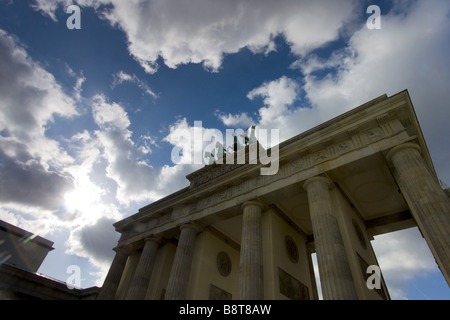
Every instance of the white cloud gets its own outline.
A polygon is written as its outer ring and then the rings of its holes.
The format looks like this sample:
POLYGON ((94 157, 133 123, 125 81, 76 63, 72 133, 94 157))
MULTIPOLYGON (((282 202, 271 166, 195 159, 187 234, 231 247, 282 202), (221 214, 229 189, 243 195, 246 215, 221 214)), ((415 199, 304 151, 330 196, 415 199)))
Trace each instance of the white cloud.
POLYGON ((133 76, 132 76, 128 74, 123 71, 120 71, 114 75, 113 87, 126 81, 132 82, 131 81, 133 80, 133 76))
POLYGON ((155 185, 151 185, 150 181, 154 181, 158 174, 157 170, 146 162, 141 160, 143 155, 136 147, 132 139, 132 133, 128 128, 130 124, 128 116, 123 107, 116 103, 109 103, 104 96, 99 95, 94 97, 92 106, 93 118, 100 129, 95 131, 95 136, 102 149, 102 155, 108 163, 106 168, 107 176, 117 183, 117 199, 123 204, 129 204, 133 201, 139 201, 153 199, 157 197, 156 193, 150 189, 155 185))
POLYGON ((255 120, 245 112, 240 114, 236 114, 234 115, 230 113, 226 114, 222 112, 218 111, 216 111, 216 116, 221 120, 224 125, 229 127, 236 128, 247 128, 254 124, 255 120))
POLYGON ((57 21, 56 15, 55 11, 61 6, 66 7, 72 3, 72 1, 70 0, 35 0, 35 3, 30 5, 35 9, 38 10, 47 15, 54 21, 57 21))
POLYGON ((126 112, 119 104, 115 103, 108 103, 103 95, 98 95, 93 98, 92 109, 93 116, 95 123, 101 128, 106 128, 111 127, 116 128, 119 130, 126 130, 131 123, 126 112))
POLYGON ((9 35, 4 31, 0 29, 0 53, 1 57, 0 90, 0 101, 2 105, 0 121, 0 130, 6 130, 11 135, 18 137, 23 141, 30 142, 43 139, 46 125, 54 121, 54 115, 69 118, 77 115, 75 100, 65 94, 53 76, 30 58, 25 50, 13 36, 9 35))
POLYGON ((425 277, 433 273, 440 272, 430 251, 425 241, 421 236, 417 227, 393 233, 376 236, 372 243, 384 278, 389 290, 392 299, 403 300, 408 298, 408 284, 414 277, 425 277))
MULTIPOLYGON (((280 142, 311 128, 316 125, 320 124, 326 118, 318 108, 314 108, 298 107, 303 103, 300 98, 301 86, 294 80, 283 75, 281 78, 264 83, 260 86, 250 91, 247 95, 248 99, 255 100, 262 97, 263 106, 259 108, 258 112, 259 116, 257 121, 251 123, 256 125, 260 129, 279 129, 280 138, 280 142)), ((219 119, 225 124, 234 122, 238 123, 240 119, 246 119, 248 114, 244 113, 234 115, 230 114, 226 116, 220 113, 216 113, 219 119)))
POLYGON ((145 65, 155 68, 157 57, 162 56, 166 65, 173 68, 179 65, 191 62, 204 64, 205 68, 216 71, 220 68, 224 53, 234 53, 245 46, 256 52, 266 51, 273 46, 273 38, 277 35, 283 33, 296 53, 305 53, 312 48, 336 38, 344 20, 351 15, 353 7, 350 1, 329 2, 317 1, 285 1, 281 4, 270 1, 214 1, 198 0, 190 3, 173 1, 147 2, 139 7, 113 0, 115 7, 109 16, 110 20, 118 23, 127 34, 130 42, 129 49, 132 54, 145 65), (138 18, 130 19, 130 16, 138 18))
POLYGON ((186 117, 177 121, 177 122, 170 126, 169 130, 169 134, 163 140, 174 146, 171 157, 174 162, 181 164, 191 164, 193 161, 193 152, 194 143, 192 140, 193 134, 193 128, 188 125, 186 117))
POLYGON ((157 97, 157 94, 153 92, 149 86, 143 81, 136 76, 135 74, 131 75, 123 71, 119 71, 118 73, 114 74, 113 78, 114 78, 112 85, 113 88, 125 82, 130 82, 135 84, 146 94, 155 98, 157 97))
POLYGON ((285 140, 299 133, 299 129, 306 128, 318 121, 311 121, 311 118, 316 116, 314 110, 297 107, 301 90, 300 85, 295 81, 283 75, 281 78, 263 83, 262 85, 252 90, 247 94, 247 98, 254 101, 258 98, 262 98, 263 105, 258 111, 259 116, 256 122, 246 114, 248 113, 232 114, 226 115, 216 111, 216 116, 226 125, 236 125, 240 124, 247 128, 251 125, 257 125, 259 129, 280 129, 280 141, 285 140))
POLYGON ((41 236, 47 234, 53 230, 62 226, 61 220, 56 217, 53 211, 45 210, 38 207, 18 204, 12 204, 14 205, 2 206, 0 208, 0 219, 14 225, 41 236))
POLYGON ((78 77, 76 83, 74 87, 74 92, 75 92, 74 96, 77 101, 79 101, 81 100, 82 86, 86 79, 84 76, 80 76, 82 77, 78 77))
POLYGON ((141 135, 140 138, 141 144, 138 148, 141 153, 144 154, 150 154, 153 152, 152 147, 153 146, 158 146, 158 144, 156 138, 146 135, 141 135))
POLYGON ((261 86, 249 92, 247 96, 251 101, 257 97, 262 97, 265 106, 259 109, 259 113, 260 117, 259 121, 262 126, 264 126, 276 120, 281 117, 284 118, 289 111, 288 107, 292 105, 297 98, 299 89, 299 85, 293 80, 284 76, 276 80, 262 84, 261 86))

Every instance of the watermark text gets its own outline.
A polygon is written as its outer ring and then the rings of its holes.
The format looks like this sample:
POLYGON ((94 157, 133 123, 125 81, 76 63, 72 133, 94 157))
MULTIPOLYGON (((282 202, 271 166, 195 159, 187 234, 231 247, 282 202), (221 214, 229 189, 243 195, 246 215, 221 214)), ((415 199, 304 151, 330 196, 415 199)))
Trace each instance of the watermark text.
POLYGON ((68 18, 66 22, 66 25, 69 30, 77 29, 81 29, 81 10, 79 6, 75 5, 71 5, 67 7, 66 12, 68 14, 72 14, 68 18))
POLYGON ((366 281, 367 288, 371 290, 377 289, 376 290, 382 289, 381 288, 381 271, 379 266, 375 265, 371 265, 367 268, 366 273, 370 275, 366 281))
POLYGON ((366 12, 367 14, 371 14, 371 15, 367 20, 366 25, 369 30, 373 30, 377 29, 377 30, 381 29, 381 10, 379 6, 375 5, 371 5, 367 8, 366 12))
POLYGON ((67 267, 66 272, 66 273, 71 275, 67 278, 66 285, 69 290, 71 290, 75 288, 80 288, 81 286, 81 270, 79 266, 77 265, 71 265, 67 267))
POLYGON ((260 168, 260 175, 273 175, 277 173, 279 168, 279 129, 257 129, 254 125, 246 131, 239 129, 226 129, 225 138, 220 130, 216 129, 204 129, 202 126, 202 121, 195 121, 192 129, 178 129, 175 135, 177 141, 171 153, 171 159, 174 164, 203 164, 207 165, 216 164, 258 164, 266 165, 260 168))

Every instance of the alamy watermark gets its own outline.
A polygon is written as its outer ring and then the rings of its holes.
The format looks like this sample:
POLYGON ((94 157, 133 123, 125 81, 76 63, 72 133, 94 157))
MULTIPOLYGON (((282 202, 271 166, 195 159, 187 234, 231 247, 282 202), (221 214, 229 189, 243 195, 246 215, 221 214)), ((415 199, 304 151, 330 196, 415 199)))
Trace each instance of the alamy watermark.
POLYGON ((371 5, 367 8, 366 12, 367 14, 371 14, 371 15, 367 20, 366 25, 369 30, 380 29, 381 29, 381 10, 379 6, 375 5, 371 5))
POLYGON ((366 281, 367 288, 371 290, 377 289, 376 290, 382 289, 381 288, 381 271, 379 266, 375 265, 371 265, 367 268, 366 272, 367 274, 371 274, 366 281))
POLYGON ((67 14, 71 14, 66 21, 66 25, 69 30, 77 29, 81 29, 81 10, 79 6, 77 5, 71 5, 67 7, 66 12, 67 14))
POLYGON ((66 273, 71 275, 67 278, 66 285, 69 290, 71 290, 75 288, 81 288, 81 268, 77 265, 71 265, 67 267, 66 272, 66 273))
POLYGON ((202 121, 195 121, 193 129, 177 129, 174 137, 177 141, 175 146, 172 150, 171 157, 172 162, 176 164, 202 164, 206 165, 217 164, 258 164, 267 165, 260 168, 260 175, 274 175, 278 172, 279 166, 279 129, 258 129, 254 126, 245 131, 242 129, 226 129, 225 140, 223 133, 217 129, 204 129, 202 126, 202 121))

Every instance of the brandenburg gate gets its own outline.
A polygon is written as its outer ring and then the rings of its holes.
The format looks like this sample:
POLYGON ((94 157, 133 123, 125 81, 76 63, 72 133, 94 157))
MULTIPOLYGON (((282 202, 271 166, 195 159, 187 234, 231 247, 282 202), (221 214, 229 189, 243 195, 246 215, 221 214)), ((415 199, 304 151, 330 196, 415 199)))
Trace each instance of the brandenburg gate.
MULTIPOLYGON (((114 249, 116 253, 98 299, 254 299, 318 299, 311 253, 316 253, 323 299, 390 299, 382 274, 378 288, 370 289, 367 284, 369 266, 379 266, 371 242, 374 236, 416 226, 421 232, 446 280, 450 281, 450 198, 440 185, 408 93, 404 91, 390 97, 384 95, 301 134, 279 144, 279 168, 275 175, 260 175, 261 164, 210 164, 187 176, 190 186, 139 209, 137 213, 113 225, 121 237, 114 249)), ((245 151, 248 155, 252 145, 247 145, 245 151)))

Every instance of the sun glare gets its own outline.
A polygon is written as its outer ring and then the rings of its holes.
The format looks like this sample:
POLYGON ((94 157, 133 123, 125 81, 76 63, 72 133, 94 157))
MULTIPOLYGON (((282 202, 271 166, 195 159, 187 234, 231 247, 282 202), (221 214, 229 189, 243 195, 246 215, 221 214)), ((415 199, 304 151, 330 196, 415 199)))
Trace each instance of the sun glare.
POLYGON ((80 211, 78 212, 86 213, 91 210, 95 203, 96 194, 87 188, 77 187, 74 191, 65 194, 64 199, 65 197, 65 205, 67 210, 71 212, 75 212, 80 211))

